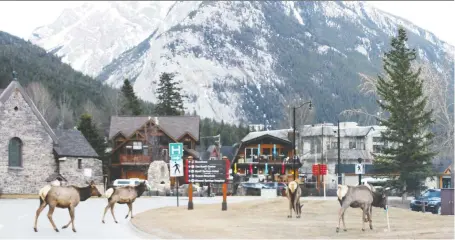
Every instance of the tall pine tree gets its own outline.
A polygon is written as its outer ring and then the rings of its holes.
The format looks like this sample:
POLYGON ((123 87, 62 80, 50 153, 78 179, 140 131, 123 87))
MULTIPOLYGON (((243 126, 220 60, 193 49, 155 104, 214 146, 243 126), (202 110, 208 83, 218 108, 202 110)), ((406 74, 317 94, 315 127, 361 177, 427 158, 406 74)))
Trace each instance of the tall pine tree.
POLYGON ((77 128, 84 136, 93 148, 96 151, 100 158, 103 162, 103 170, 106 174, 107 170, 107 163, 105 154, 106 146, 105 142, 102 135, 98 132, 100 132, 97 128, 95 124, 96 123, 93 123, 91 115, 85 113, 81 115, 78 123, 77 128))
POLYGON ((180 92, 181 88, 178 86, 179 82, 173 81, 175 74, 163 72, 160 76, 160 81, 158 85, 157 91, 158 97, 158 102, 155 108, 156 113, 161 116, 172 116, 181 115, 184 113, 183 102, 183 97, 180 92))
POLYGON ((124 101, 122 108, 122 113, 131 114, 136 116, 141 114, 142 112, 141 106, 139 100, 135 94, 133 88, 128 79, 125 79, 123 85, 121 89, 122 93, 123 93, 124 101))
POLYGON ((432 172, 432 157, 436 154, 430 151, 430 145, 432 144, 433 134, 429 131, 432 123, 432 111, 424 110, 428 100, 423 94, 423 83, 420 77, 420 69, 414 72, 411 68, 411 64, 416 58, 416 53, 415 49, 410 49, 405 45, 408 39, 406 32, 403 28, 399 28, 398 32, 398 36, 392 38, 391 43, 391 50, 385 54, 383 61, 384 63, 384 69, 387 77, 378 76, 377 89, 379 95, 382 101, 377 101, 380 107, 389 117, 385 120, 378 119, 381 125, 386 126, 387 130, 382 133, 382 139, 387 143, 382 154, 374 161, 375 168, 381 171, 399 174, 399 178, 389 182, 395 187, 402 190, 403 199, 407 197, 407 193, 415 190, 420 187, 420 183, 428 177, 434 176, 432 172))

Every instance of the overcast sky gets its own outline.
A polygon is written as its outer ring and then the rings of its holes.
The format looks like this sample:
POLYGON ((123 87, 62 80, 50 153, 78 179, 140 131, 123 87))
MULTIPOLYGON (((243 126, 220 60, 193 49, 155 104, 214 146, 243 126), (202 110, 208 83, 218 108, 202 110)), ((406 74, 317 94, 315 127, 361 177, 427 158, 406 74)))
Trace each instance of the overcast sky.
MULTIPOLYGON (((368 3, 373 5, 380 9, 406 19, 423 28, 430 31, 443 40, 455 46, 455 32, 453 27, 449 22, 455 22, 455 1, 375 1, 368 3)), ((43 1, 40 2, 36 1, 31 2, 25 1, 0 1, 0 30, 27 39, 35 28, 44 25, 51 23, 56 19, 65 7, 71 7, 79 5, 83 3, 82 1, 77 2, 43 1)))

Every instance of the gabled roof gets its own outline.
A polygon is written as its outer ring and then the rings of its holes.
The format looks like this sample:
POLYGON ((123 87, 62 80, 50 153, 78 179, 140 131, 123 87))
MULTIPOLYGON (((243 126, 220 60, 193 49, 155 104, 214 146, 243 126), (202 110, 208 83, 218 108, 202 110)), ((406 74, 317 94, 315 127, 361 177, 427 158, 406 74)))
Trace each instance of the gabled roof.
POLYGON ((45 181, 47 182, 51 182, 57 179, 58 180, 59 180, 63 181, 68 182, 66 178, 65 178, 59 173, 53 173, 49 175, 48 178, 47 177, 45 181))
POLYGON ((439 163, 435 164, 433 164, 433 170, 438 173, 443 173, 452 165, 453 161, 454 160, 448 159, 441 159, 439 163))
POLYGON ((18 81, 12 81, 8 86, 7 88, 0 92, 0 109, 1 109, 5 102, 9 99, 16 89, 20 92, 32 111, 36 116, 42 124, 46 131, 50 136, 55 144, 58 144, 58 139, 54 132, 53 131, 39 111, 36 106, 31 99, 24 89, 20 84, 18 81))
POLYGON ((156 124, 174 139, 178 139, 184 135, 189 134, 197 139, 194 140, 199 141, 199 126, 200 118, 196 116, 166 116, 162 117, 146 116, 112 116, 110 124, 109 139, 112 139, 117 133, 121 132, 125 136, 129 136, 150 120, 156 124))
POLYGON ((265 131, 251 132, 246 135, 241 141, 241 142, 245 142, 253 140, 267 135, 280 139, 284 141, 290 142, 288 135, 291 130, 289 129, 282 129, 278 130, 273 130, 265 131))
POLYGON ((58 129, 54 130, 59 139, 59 145, 54 147, 55 152, 61 157, 85 157, 98 158, 99 156, 86 139, 80 131, 72 129, 64 130, 58 129))

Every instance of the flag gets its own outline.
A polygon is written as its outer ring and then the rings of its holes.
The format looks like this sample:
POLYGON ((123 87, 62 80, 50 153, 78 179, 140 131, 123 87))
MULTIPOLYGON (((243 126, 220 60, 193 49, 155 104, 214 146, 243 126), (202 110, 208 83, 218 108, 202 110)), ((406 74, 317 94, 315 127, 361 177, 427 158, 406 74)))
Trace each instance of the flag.
POLYGON ((234 163, 234 173, 237 173, 237 163, 234 163))
POLYGON ((250 162, 249 169, 251 176, 253 174, 253 170, 252 165, 250 162))
POLYGON ((276 144, 273 144, 273 155, 274 155, 278 154, 276 152, 276 144))
POLYGON ((282 166, 282 174, 285 174, 285 164, 283 161, 282 166))
POLYGON ((268 163, 265 163, 265 172, 264 170, 266 176, 267 174, 268 176, 268 163))

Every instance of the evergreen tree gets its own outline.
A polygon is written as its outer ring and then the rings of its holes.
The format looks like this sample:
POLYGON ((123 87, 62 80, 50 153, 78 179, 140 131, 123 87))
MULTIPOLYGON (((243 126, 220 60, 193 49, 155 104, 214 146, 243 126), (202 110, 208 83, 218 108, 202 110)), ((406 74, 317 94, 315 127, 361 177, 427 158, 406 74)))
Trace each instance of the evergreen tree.
POLYGON ((104 157, 106 147, 105 142, 101 134, 99 134, 99 131, 94 123, 93 123, 91 115, 85 113, 81 115, 78 123, 77 128, 84 136, 94 149, 100 157, 104 157))
POLYGON ((158 102, 155 108, 156 114, 163 116, 172 116, 181 115, 184 113, 183 102, 183 97, 180 93, 181 89, 182 88, 178 87, 179 82, 172 81, 175 75, 176 74, 163 72, 160 76, 160 81, 158 85, 157 94, 158 102))
POLYGON ((432 142, 433 135, 429 130, 432 123, 432 111, 425 110, 427 99, 423 94, 422 84, 422 79, 419 78, 420 70, 414 71, 411 68, 411 64, 416 58, 416 50, 406 47, 407 35, 403 28, 399 28, 397 37, 393 37, 391 41, 391 50, 384 55, 384 67, 387 77, 378 76, 377 89, 379 95, 382 101, 377 101, 381 109, 389 115, 388 119, 384 120, 378 119, 381 125, 385 126, 389 129, 382 133, 382 138, 386 143, 383 153, 377 157, 374 163, 376 170, 383 171, 389 173, 399 173, 399 178, 389 182, 396 188, 401 189, 403 198, 407 197, 407 193, 419 188, 420 183, 428 177, 434 176, 432 172, 431 158, 436 154, 428 149, 432 142))
POLYGON ((124 102, 122 108, 122 112, 125 113, 131 113, 131 114, 136 116, 141 114, 142 112, 141 105, 138 98, 137 97, 134 92, 134 90, 128 79, 125 79, 121 90, 123 94, 124 100, 124 102))

